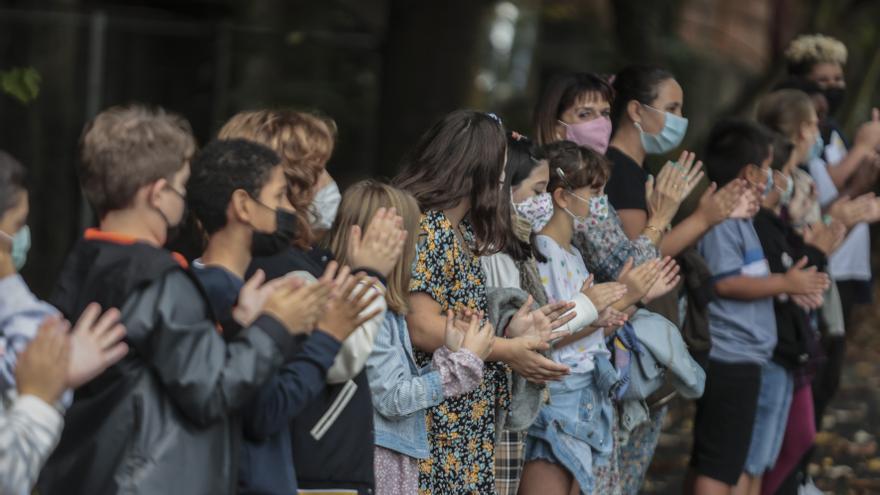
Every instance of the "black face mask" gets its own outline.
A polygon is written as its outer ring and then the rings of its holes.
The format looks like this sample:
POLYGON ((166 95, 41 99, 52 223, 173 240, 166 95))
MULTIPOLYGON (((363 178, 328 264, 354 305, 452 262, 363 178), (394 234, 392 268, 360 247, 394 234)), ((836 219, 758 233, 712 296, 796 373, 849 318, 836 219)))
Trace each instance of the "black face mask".
POLYGON ((840 108, 845 98, 845 88, 829 87, 822 91, 828 103, 829 111, 829 115, 831 116, 835 115, 840 108))
POLYGON ((186 218, 188 212, 186 203, 184 203, 181 219, 181 221, 176 224, 171 224, 167 217, 162 210, 157 207, 152 207, 153 210, 157 212, 166 224, 166 239, 165 246, 175 241, 179 237, 183 227, 183 223, 186 218))
POLYGON ((297 214, 293 211, 279 208, 275 210, 276 216, 276 231, 272 233, 253 232, 251 251, 253 257, 263 257, 272 256, 291 246, 293 241, 296 237, 297 214))
POLYGON ((155 206, 151 206, 160 216, 166 225, 166 246, 174 241, 179 237, 182 230, 184 221, 187 217, 188 207, 186 200, 186 196, 170 185, 166 185, 164 188, 172 192, 180 198, 182 202, 182 210, 180 220, 177 224, 171 224, 166 214, 159 208, 155 206))

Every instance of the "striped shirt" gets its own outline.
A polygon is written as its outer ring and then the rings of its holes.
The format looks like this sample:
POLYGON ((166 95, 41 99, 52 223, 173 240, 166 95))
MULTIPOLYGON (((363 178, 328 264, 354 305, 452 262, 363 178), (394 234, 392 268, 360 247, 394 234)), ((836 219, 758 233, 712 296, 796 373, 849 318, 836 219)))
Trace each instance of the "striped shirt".
MULTIPOLYGON (((771 357, 777 338, 773 301, 770 297, 752 300, 738 300, 716 297, 709 303, 709 328, 712 340, 711 359, 732 363, 745 362, 763 364, 771 357)), ((733 276, 764 278, 770 276, 769 267, 751 219, 744 220, 730 219, 719 224, 709 231, 699 243, 699 251, 705 260, 715 282, 733 276)))
POLYGON ((53 407, 32 395, 18 396, 11 390, 0 398, 0 493, 7 495, 26 495, 30 493, 42 467, 59 440, 63 425, 62 415, 53 407))

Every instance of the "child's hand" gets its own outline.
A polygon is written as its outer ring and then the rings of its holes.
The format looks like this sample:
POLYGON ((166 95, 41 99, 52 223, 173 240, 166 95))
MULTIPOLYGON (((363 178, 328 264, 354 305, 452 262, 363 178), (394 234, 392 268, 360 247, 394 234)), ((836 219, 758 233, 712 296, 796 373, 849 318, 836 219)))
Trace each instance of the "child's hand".
POLYGON ((620 300, 627 292, 627 287, 623 284, 616 282, 611 282, 600 284, 591 285, 594 277, 590 275, 583 285, 581 291, 593 304, 599 314, 605 309, 620 300))
POLYGON ((492 349, 495 337, 494 327, 489 323, 480 326, 480 319, 473 315, 470 321, 467 332, 465 333, 462 341, 461 348, 466 349, 470 351, 482 360, 486 360, 492 349))
POLYGON ((525 302, 513 316, 508 324, 506 331, 506 335, 511 338, 533 333, 536 325, 534 312, 531 310, 534 300, 530 294, 525 302))
POLYGON ((661 261, 660 268, 660 275, 656 282, 653 284, 648 292, 642 300, 645 304, 672 291, 677 285, 680 279, 679 272, 679 267, 675 261, 670 257, 666 257, 661 261))
MULTIPOLYGON (((550 327, 551 333, 561 327, 567 324, 577 316, 576 311, 573 311, 575 304, 570 301, 563 301, 547 304, 539 309, 542 314, 550 323, 550 327)), ((545 335, 543 332, 539 332, 537 336, 541 337, 545 335)), ((547 336, 544 340, 547 340, 551 337, 547 336)))
POLYGON ((451 352, 457 352, 461 347, 462 342, 464 338, 464 332, 458 328, 458 320, 456 314, 451 310, 447 310, 445 333, 445 345, 451 352))
POLYGON ((814 294, 812 295, 794 295, 790 296, 792 301, 801 308, 808 311, 814 310, 820 308, 824 303, 824 294, 814 294))
POLYGON ((803 231, 803 238, 805 243, 813 246, 827 256, 834 252, 840 245, 845 237, 846 227, 840 222, 834 220, 830 225, 826 225, 822 222, 817 222, 812 225, 805 225, 803 231))
POLYGON ((264 305, 262 313, 271 315, 284 325, 288 332, 293 335, 312 332, 316 322, 324 312, 326 303, 333 285, 323 278, 315 283, 305 283, 299 277, 283 277, 285 283, 272 292, 264 305))
POLYGON ((804 256, 793 266, 784 275, 787 287, 786 293, 793 295, 810 295, 819 294, 829 287, 830 280, 827 274, 817 271, 816 267, 805 268, 808 260, 804 256))
POLYGON ((45 319, 38 330, 37 334, 20 356, 15 370, 17 386, 19 395, 33 395, 48 404, 52 404, 57 401, 67 386, 67 380, 70 351, 70 340, 67 334, 67 327, 59 318, 53 316, 45 319))
POLYGON ((128 351, 128 345, 122 341, 126 334, 126 329, 119 321, 120 314, 118 310, 111 309, 101 314, 101 308, 98 304, 92 303, 86 307, 70 334, 71 346, 67 378, 67 387, 76 388, 88 382, 124 357, 128 351))
POLYGON ((648 292, 660 275, 659 260, 655 259, 650 260, 634 268, 632 259, 629 259, 625 264, 618 277, 618 281, 626 286, 628 290, 625 297, 620 300, 625 302, 618 307, 627 307, 641 300, 648 292))
POLYGON ((753 218, 760 209, 760 202, 755 192, 750 187, 744 187, 741 194, 737 199, 736 205, 729 215, 729 218, 734 219, 744 219, 753 218))
POLYGON ((376 309, 365 315, 367 309, 381 294, 374 286, 377 282, 374 278, 368 277, 362 272, 354 276, 350 276, 343 285, 335 290, 326 306, 327 309, 317 326, 340 341, 344 341, 349 336, 359 327, 380 313, 382 309, 376 309))
POLYGON ((296 282, 284 277, 277 278, 269 282, 265 282, 265 273, 261 270, 257 270, 254 274, 242 287, 239 293, 236 304, 232 311, 232 315, 235 321, 244 327, 251 325, 258 317, 271 294, 280 287, 284 285, 292 285, 295 289, 303 284, 302 280, 298 278, 294 278, 296 282))
POLYGON ((407 232, 402 228, 403 218, 393 209, 379 208, 370 222, 363 236, 360 227, 356 225, 351 227, 348 251, 349 263, 356 268, 369 268, 386 277, 390 274, 401 255, 407 232))
POLYGON ((604 328, 616 328, 621 326, 628 320, 628 316, 626 314, 611 307, 608 307, 598 315, 600 316, 593 325, 604 328))
POLYGON ((729 218, 737 207, 743 194, 746 189, 746 184, 744 180, 740 179, 735 179, 719 190, 716 183, 712 182, 700 199, 697 211, 702 217, 708 226, 713 226, 729 218))

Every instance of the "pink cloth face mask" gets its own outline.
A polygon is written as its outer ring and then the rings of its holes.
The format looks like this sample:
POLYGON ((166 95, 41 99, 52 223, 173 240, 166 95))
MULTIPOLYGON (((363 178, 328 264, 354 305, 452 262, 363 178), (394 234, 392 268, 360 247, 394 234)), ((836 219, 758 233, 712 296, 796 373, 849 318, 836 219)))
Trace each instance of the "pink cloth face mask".
POLYGON ((599 153, 604 155, 608 147, 612 130, 612 125, 609 117, 602 117, 585 122, 582 122, 574 124, 570 124, 560 121, 559 122, 566 127, 566 139, 580 145, 591 149, 599 153))

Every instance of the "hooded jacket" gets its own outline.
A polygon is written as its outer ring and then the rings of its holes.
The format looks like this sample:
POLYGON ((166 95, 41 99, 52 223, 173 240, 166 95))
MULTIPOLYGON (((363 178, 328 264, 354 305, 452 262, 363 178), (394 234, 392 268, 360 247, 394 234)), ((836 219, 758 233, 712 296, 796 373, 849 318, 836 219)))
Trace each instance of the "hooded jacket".
POLYGON ((293 351, 296 343, 279 321, 265 315, 227 344, 218 332, 200 287, 171 252, 118 235, 92 230, 71 251, 51 302, 73 322, 89 302, 96 301, 105 308, 119 307, 127 330, 128 356, 76 391, 59 444, 42 473, 38 486, 41 494, 153 494, 176 493, 201 494, 230 494, 235 492, 236 449, 241 429, 231 413, 245 404, 293 351))

